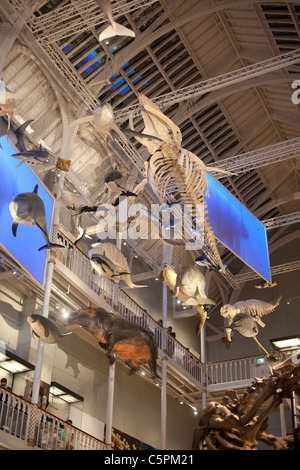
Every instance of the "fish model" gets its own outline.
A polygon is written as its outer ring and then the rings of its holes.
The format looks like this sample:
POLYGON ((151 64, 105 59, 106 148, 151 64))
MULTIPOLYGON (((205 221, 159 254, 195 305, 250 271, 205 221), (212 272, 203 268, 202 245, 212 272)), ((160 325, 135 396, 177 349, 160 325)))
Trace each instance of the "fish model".
POLYGON ((215 302, 207 297, 204 290, 205 288, 205 279, 203 275, 200 271, 196 266, 189 266, 185 269, 184 269, 181 275, 177 277, 176 284, 174 292, 174 296, 183 301, 183 306, 203 305, 210 304, 215 306, 215 302))
POLYGON ((279 304, 282 296, 280 296, 271 303, 256 299, 250 299, 246 301, 241 301, 237 302, 233 305, 227 304, 220 308, 220 313, 224 318, 228 318, 230 324, 234 317, 239 313, 245 313, 255 318, 257 322, 261 327, 265 326, 261 319, 262 316, 269 314, 274 311, 274 310, 279 304))
POLYGON ((117 36, 135 37, 135 33, 131 30, 119 24, 113 19, 112 13, 111 0, 95 0, 95 1, 102 11, 109 22, 109 26, 102 31, 99 36, 99 40, 100 42, 109 38, 117 36))
POLYGON ((89 252, 88 255, 91 261, 91 265, 95 270, 99 274, 108 278, 112 280, 120 280, 124 281, 130 289, 136 288, 147 287, 146 285, 136 285, 132 282, 130 270, 129 266, 125 257, 119 249, 119 248, 110 242, 96 244, 89 252))
POLYGON ((155 380, 157 377, 157 364, 158 350, 154 335, 149 331, 141 326, 122 317, 121 315, 106 311, 102 308, 84 307, 79 310, 70 313, 67 318, 67 325, 78 324, 93 336, 106 351, 106 355, 112 365, 115 361, 114 354, 123 359, 130 368, 129 373, 131 375, 138 371, 143 364, 148 364, 151 372, 151 377, 155 380))
POLYGON ((38 183, 35 187, 33 192, 21 193, 15 197, 13 201, 10 203, 9 208, 13 220, 12 227, 13 236, 16 237, 18 224, 21 224, 27 226, 35 226, 40 229, 45 239, 47 244, 39 248, 38 252, 44 249, 51 249, 57 247, 63 248, 65 246, 50 242, 47 229, 44 203, 37 193, 38 191, 38 183))
POLYGON ((33 120, 29 120, 25 122, 17 128, 15 130, 11 129, 9 129, 8 124, 8 123, 5 119, 1 119, 0 122, 0 137, 3 136, 7 136, 10 141, 15 145, 20 152, 26 150, 24 138, 26 129, 28 126, 32 121, 33 120))
POLYGON ((32 338, 38 339, 46 343, 53 344, 58 342, 66 336, 69 336, 72 332, 62 334, 59 330, 56 325, 47 318, 41 315, 33 314, 26 318, 28 323, 29 323, 31 331, 32 338))
POLYGON ((44 151, 40 146, 40 150, 28 150, 22 151, 16 154, 12 154, 12 158, 13 157, 17 159, 22 160, 20 164, 18 164, 16 168, 23 164, 23 163, 40 164, 44 164, 49 162, 49 152, 45 149, 44 151))

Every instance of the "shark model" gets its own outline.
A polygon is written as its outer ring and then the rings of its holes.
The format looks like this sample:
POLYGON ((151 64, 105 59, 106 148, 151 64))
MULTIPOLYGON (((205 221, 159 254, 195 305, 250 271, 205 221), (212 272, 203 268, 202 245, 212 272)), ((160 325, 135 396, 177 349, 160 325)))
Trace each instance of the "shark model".
POLYGON ((48 163, 49 161, 49 152, 45 149, 44 151, 40 146, 40 150, 28 150, 22 151, 16 154, 12 154, 12 158, 13 157, 17 159, 22 160, 20 164, 18 164, 16 168, 23 164, 24 163, 41 164, 48 163))

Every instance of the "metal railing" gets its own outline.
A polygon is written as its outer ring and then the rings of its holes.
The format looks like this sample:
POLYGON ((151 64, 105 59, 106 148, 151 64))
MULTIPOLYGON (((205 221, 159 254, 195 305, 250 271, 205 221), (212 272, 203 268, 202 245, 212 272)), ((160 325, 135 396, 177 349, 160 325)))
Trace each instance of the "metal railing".
POLYGON ((257 376, 262 376, 269 373, 265 354, 260 356, 253 356, 244 358, 240 358, 226 361, 207 363, 206 366, 206 372, 207 386, 210 386, 236 383, 250 380, 257 376), (259 358, 262 362, 258 361, 259 358))
POLYGON ((113 309, 125 318, 146 328, 154 334, 159 350, 167 355, 172 359, 172 363, 181 368, 201 384, 205 384, 205 365, 201 363, 197 357, 190 353, 188 349, 170 335, 143 309, 116 283, 98 274, 90 274, 91 266, 89 258, 78 248, 74 246, 61 227, 57 227, 56 232, 57 241, 66 245, 66 248, 57 250, 57 259, 91 289, 113 309))
POLYGON ((38 408, 37 405, 31 403, 9 391, 0 387, 0 429, 6 433, 22 440, 30 447, 36 447, 46 450, 112 450, 111 446, 71 425, 52 414, 38 408))

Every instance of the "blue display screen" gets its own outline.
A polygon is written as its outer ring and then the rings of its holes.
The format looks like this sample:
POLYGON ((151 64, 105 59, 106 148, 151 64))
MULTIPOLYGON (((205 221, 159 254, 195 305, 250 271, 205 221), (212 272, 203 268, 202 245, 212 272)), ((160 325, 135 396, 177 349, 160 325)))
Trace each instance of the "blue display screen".
POLYGON ((208 188, 210 197, 205 196, 205 200, 207 204, 209 221, 213 229, 214 234, 216 238, 250 267, 266 280, 271 282, 270 266, 266 230, 265 226, 216 180, 207 173, 208 188))
POLYGON ((48 234, 50 230, 53 207, 53 199, 42 184, 25 163, 16 169, 16 167, 21 161, 10 156, 18 152, 16 150, 3 135, 0 140, 1 147, 0 148, 0 243, 11 253, 18 263, 42 285, 44 280, 45 265, 47 254, 47 249, 40 252, 37 250, 46 243, 41 231, 36 226, 26 226, 19 224, 17 230, 17 234, 14 238, 12 231, 12 223, 13 219, 9 210, 9 204, 18 194, 26 192, 32 192, 36 184, 38 184, 38 194, 43 201, 45 206, 48 234))

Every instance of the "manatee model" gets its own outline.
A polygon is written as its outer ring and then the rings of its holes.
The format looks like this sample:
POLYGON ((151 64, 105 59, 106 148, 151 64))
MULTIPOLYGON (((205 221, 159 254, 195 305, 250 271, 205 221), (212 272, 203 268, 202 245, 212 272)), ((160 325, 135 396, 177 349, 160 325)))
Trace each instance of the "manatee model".
POLYGON ((148 364, 151 372, 151 377, 155 380, 157 377, 157 372, 156 363, 158 355, 158 350, 154 335, 149 331, 141 326, 126 319, 117 313, 108 312, 102 308, 84 307, 69 314, 66 321, 68 325, 78 324, 93 336, 105 350, 111 365, 115 362, 114 354, 125 361, 130 368, 129 373, 131 375, 140 370, 140 366, 144 364, 148 364))

